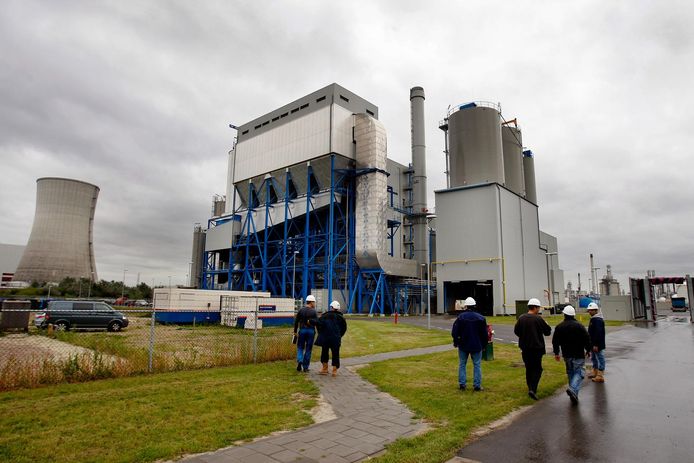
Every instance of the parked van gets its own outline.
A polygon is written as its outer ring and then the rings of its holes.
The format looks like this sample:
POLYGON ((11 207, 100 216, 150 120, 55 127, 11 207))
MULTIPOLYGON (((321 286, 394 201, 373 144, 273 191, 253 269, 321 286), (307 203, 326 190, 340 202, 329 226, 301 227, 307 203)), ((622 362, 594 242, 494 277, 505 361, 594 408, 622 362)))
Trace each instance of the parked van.
POLYGON ((107 304, 102 302, 80 301, 50 301, 48 305, 47 309, 43 317, 36 317, 41 319, 40 327, 44 328, 51 324, 58 330, 65 330, 81 328, 104 328, 110 331, 118 331, 128 326, 128 318, 121 313, 117 311, 107 304))

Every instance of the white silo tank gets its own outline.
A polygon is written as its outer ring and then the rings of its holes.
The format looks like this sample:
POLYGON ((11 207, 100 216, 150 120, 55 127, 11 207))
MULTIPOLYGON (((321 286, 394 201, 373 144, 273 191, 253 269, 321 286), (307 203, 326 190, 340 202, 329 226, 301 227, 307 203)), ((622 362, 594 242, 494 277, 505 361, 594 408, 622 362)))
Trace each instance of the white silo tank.
POLYGON ((449 158, 449 175, 451 188, 482 183, 505 183, 500 113, 497 105, 490 104, 470 103, 459 106, 457 110, 448 116, 449 158))
POLYGON ((507 188, 521 196, 525 196, 525 188, 523 170, 522 137, 520 129, 506 125, 502 126, 503 159, 504 163, 505 185, 507 188))
POLYGON ((16 281, 58 282, 67 277, 78 278, 97 279, 97 275, 93 248, 93 224, 96 204, 100 188, 94 185, 73 179, 47 177, 38 179, 35 215, 31 234, 14 277, 16 281))

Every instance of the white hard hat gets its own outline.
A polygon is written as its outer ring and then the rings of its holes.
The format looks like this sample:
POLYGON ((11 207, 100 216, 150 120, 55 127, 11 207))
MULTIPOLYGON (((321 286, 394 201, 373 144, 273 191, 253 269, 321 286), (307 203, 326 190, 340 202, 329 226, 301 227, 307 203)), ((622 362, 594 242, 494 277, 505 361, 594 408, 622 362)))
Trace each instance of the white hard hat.
POLYGON ((332 303, 331 301, 330 307, 336 310, 340 310, 341 307, 339 302, 337 301, 333 301, 332 303))
POLYGON ((316 297, 311 294, 306 297, 306 302, 316 302, 316 297))
POLYGON ((594 302, 592 302, 587 306, 587 310, 599 310, 599 309, 598 305, 594 302))
POLYGON ((530 306, 542 307, 541 306, 541 302, 536 298, 532 298, 528 301, 527 305, 530 306))
POLYGON ((574 307, 570 305, 566 305, 562 311, 563 314, 571 316, 575 316, 576 314, 574 307))
POLYGON ((476 306, 476 302, 474 298, 470 297, 467 297, 464 302, 464 306, 476 306))

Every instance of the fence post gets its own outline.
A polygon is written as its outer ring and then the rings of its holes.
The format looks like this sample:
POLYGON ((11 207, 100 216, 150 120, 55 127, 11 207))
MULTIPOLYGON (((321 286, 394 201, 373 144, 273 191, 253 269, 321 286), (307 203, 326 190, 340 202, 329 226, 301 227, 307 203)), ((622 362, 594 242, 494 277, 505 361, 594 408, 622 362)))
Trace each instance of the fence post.
POLYGON ((254 364, 257 363, 257 342, 258 320, 258 298, 255 298, 255 318, 254 322, 253 345, 253 360, 254 364))
POLYGON ((148 372, 151 373, 153 369, 153 356, 154 344, 155 322, 155 301, 153 298, 152 307, 151 317, 150 332, 149 346, 148 359, 148 372))

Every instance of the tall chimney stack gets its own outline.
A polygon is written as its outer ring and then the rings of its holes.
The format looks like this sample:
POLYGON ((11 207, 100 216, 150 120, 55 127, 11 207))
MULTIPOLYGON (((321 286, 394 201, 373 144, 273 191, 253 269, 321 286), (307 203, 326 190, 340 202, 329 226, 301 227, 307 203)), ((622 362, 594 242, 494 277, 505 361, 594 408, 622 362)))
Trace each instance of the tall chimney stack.
POLYGON ((426 149, 425 144, 424 104, 425 96, 423 87, 413 87, 410 91, 411 115, 411 138, 412 152, 413 184, 412 218, 414 239, 414 257, 418 265, 427 264, 429 248, 426 216, 428 212, 427 205, 426 149))

